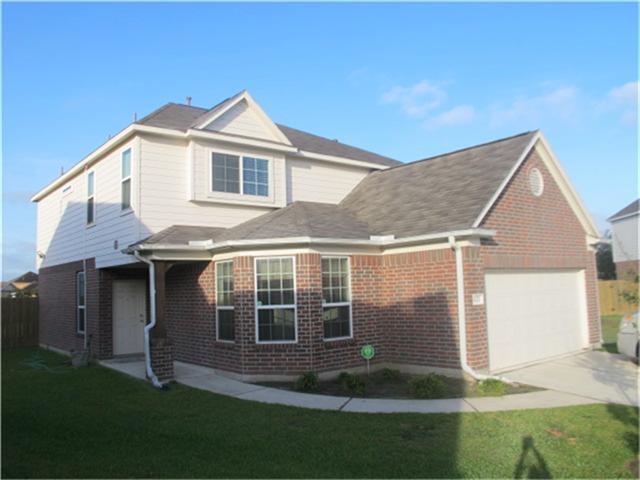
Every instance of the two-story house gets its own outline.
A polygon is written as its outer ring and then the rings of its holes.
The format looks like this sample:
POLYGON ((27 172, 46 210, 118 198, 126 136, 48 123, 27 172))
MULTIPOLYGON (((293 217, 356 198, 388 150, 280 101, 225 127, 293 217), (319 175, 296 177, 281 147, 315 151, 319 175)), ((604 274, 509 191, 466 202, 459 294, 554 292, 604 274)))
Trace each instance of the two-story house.
POLYGON ((170 103, 130 125, 34 196, 38 211, 37 243, 41 301, 40 344, 63 351, 87 348, 99 359, 145 352, 148 377, 171 378, 174 359, 213 367, 225 374, 246 379, 290 378, 308 370, 327 376, 364 366, 359 349, 368 343, 376 347, 375 366, 390 365, 407 370, 452 373, 501 370, 590 347, 600 341, 593 243, 598 240, 598 230, 542 134, 538 130, 407 164, 342 143, 274 123, 245 90, 210 109, 170 103))
POLYGON ((613 258, 616 268, 616 273, 619 279, 636 279, 640 271, 640 247, 639 243, 640 231, 640 198, 632 202, 607 219, 612 224, 611 238, 612 242, 613 258))

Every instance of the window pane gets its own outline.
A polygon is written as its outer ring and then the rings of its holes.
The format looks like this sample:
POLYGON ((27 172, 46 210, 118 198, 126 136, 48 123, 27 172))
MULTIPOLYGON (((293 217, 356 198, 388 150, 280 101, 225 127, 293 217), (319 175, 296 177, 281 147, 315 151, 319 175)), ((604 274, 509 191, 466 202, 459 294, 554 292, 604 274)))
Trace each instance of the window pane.
POLYGON ((226 340, 233 341, 235 337, 234 310, 228 310, 218 310, 218 338, 221 340, 226 340))
POLYGON ((350 298, 349 289, 349 277, 348 258, 322 258, 322 265, 323 299, 325 303, 333 303, 348 302, 350 298))
POLYGON ((342 306, 338 307, 324 307, 324 337, 328 338, 345 337, 350 336, 350 324, 349 320, 350 310, 350 306, 342 306))
POLYGON ((295 316, 294 309, 262 309, 258 311, 258 341, 291 341, 295 340, 295 316))
POLYGON ((89 198, 87 202, 87 224, 92 224, 94 221, 94 198, 89 198))
POLYGON ((85 332, 85 309, 83 308, 78 308, 77 311, 77 331, 81 333, 85 332))
POLYGON ((220 262, 216 264, 216 286, 217 306, 233 306, 234 302, 233 292, 234 288, 233 280, 233 264, 230 260, 229 262, 220 262))
POLYGON ((268 196, 268 161, 263 159, 258 159, 251 157, 243 157, 243 193, 250 195, 268 196))
POLYGON ((239 193, 239 156, 212 153, 212 162, 213 166, 212 171, 212 189, 215 191, 234 193, 239 193))
POLYGON ((94 172, 90 172, 88 175, 87 180, 87 195, 89 196, 93 196, 94 192, 94 172))
POLYGON ((130 176, 131 174, 131 150, 129 149, 122 153, 122 178, 124 179, 130 176))
POLYGON ((131 180, 129 179, 122 182, 122 193, 121 206, 121 210, 125 210, 131 207, 131 180))
POLYGON ((77 306, 85 306, 85 277, 84 272, 78 272, 76 276, 76 280, 77 302, 77 306))

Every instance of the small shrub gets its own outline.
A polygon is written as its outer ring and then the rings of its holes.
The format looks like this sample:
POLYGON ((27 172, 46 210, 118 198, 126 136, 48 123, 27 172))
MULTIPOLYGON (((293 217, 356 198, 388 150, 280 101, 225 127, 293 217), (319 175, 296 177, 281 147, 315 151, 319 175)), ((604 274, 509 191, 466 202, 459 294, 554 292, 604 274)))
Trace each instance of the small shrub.
POLYGON ((364 395, 366 388, 366 383, 364 379, 358 375, 352 374, 346 372, 342 372, 338 377, 339 382, 350 394, 355 395, 364 395))
POLYGON ((501 396, 505 394, 507 388, 507 384, 499 380, 495 379, 489 379, 479 382, 478 386, 478 390, 482 396, 501 396))
POLYGON ((364 395, 366 388, 366 383, 364 379, 358 375, 350 375, 346 382, 346 386, 348 391, 352 394, 357 395, 364 395))
POLYGON ((295 390, 304 392, 308 392, 317 391, 319 386, 318 381, 318 377, 316 373, 312 372, 307 372, 300 376, 296 381, 294 386, 295 390))
POLYGON ((401 373, 400 371, 396 369, 384 368, 381 374, 383 379, 389 381, 397 380, 401 378, 401 373))
POLYGON ((445 386, 443 379, 438 375, 431 373, 431 374, 415 376, 409 382, 410 391, 415 398, 435 398, 439 396, 443 393, 445 386))

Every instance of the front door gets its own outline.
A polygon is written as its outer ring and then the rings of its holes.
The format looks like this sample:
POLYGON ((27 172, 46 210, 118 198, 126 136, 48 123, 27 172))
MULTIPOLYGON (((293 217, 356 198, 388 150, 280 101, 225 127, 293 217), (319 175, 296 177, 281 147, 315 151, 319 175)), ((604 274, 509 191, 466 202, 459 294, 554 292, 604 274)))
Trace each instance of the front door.
POLYGON ((146 323, 146 284, 144 280, 113 280, 113 323, 114 355, 136 354, 144 352, 144 327, 146 323))

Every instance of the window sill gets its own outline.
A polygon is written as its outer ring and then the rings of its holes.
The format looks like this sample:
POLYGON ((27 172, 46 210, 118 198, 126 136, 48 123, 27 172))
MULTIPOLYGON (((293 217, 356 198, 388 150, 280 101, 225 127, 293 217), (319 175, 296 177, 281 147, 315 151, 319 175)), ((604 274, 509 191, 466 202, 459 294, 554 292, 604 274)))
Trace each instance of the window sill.
POLYGON ((346 336, 344 337, 324 338, 323 337, 323 342, 328 343, 338 342, 351 341, 353 340, 353 336, 346 336))
POLYGON ((119 215, 120 216, 122 217, 123 216, 129 215, 133 213, 135 213, 134 212, 133 208, 129 208, 125 210, 122 210, 119 215))
POLYGON ((86 229, 88 229, 92 228, 96 226, 96 222, 92 222, 94 223, 86 224, 86 229))
POLYGON ((232 346, 236 344, 235 340, 228 340, 220 339, 216 339, 216 343, 232 346))

